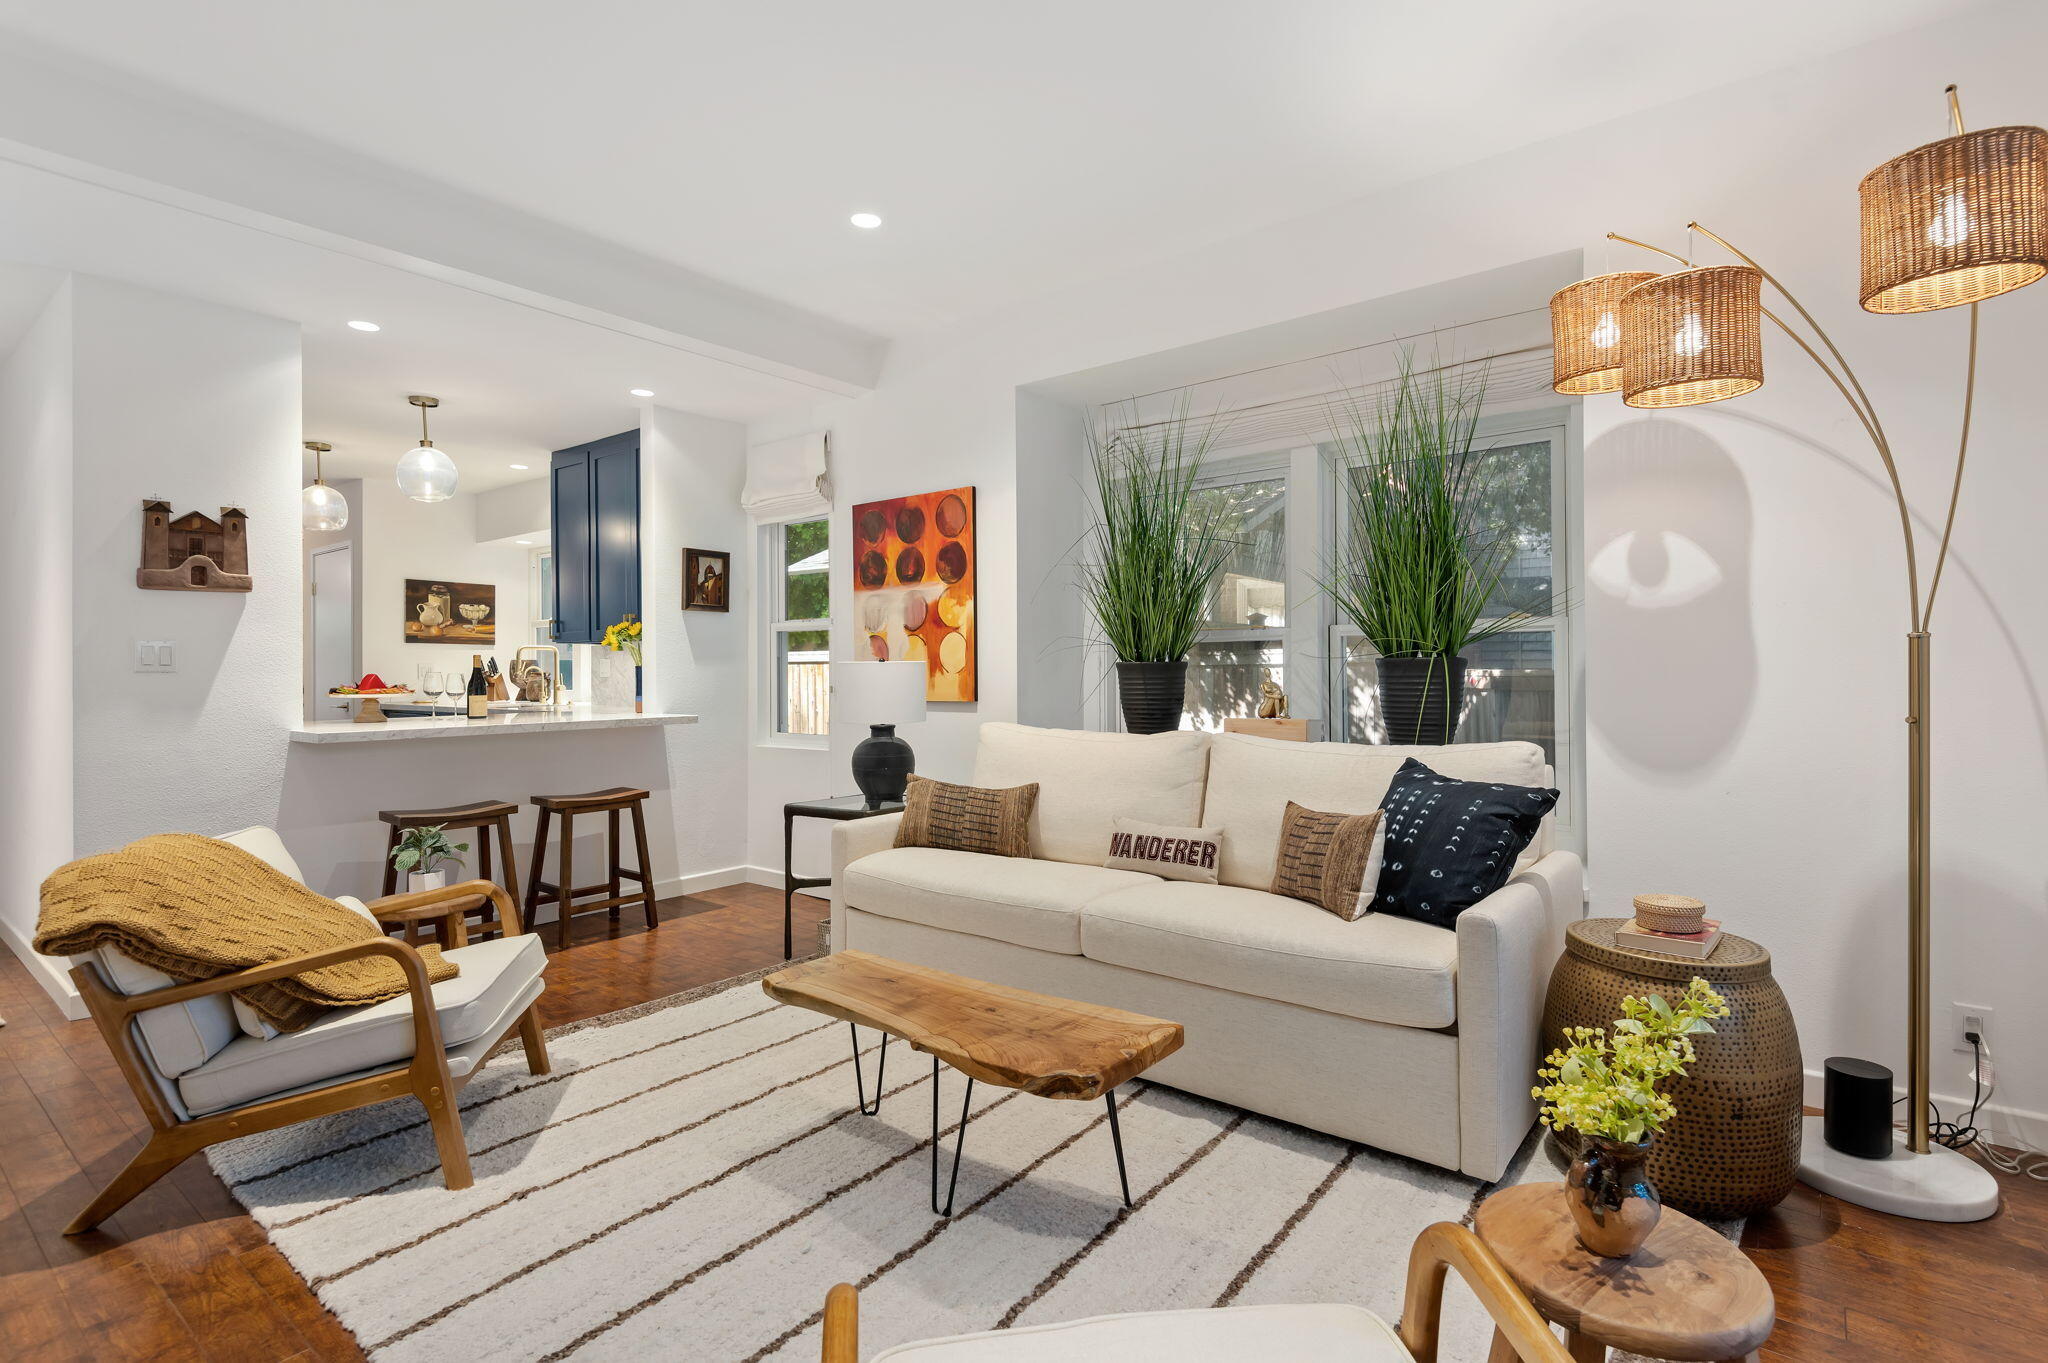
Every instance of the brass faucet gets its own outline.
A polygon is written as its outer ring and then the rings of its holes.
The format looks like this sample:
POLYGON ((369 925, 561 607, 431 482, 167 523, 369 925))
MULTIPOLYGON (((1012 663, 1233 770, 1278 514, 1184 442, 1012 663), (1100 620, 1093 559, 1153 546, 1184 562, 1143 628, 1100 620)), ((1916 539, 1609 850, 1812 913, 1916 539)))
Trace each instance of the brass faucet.
POLYGON ((518 662, 529 653, 534 654, 537 663, 538 656, 544 652, 551 656, 552 662, 544 674, 547 682, 544 704, 551 710, 558 708, 558 697, 560 693, 560 650, 552 644, 523 645, 516 649, 513 658, 515 676, 518 662))

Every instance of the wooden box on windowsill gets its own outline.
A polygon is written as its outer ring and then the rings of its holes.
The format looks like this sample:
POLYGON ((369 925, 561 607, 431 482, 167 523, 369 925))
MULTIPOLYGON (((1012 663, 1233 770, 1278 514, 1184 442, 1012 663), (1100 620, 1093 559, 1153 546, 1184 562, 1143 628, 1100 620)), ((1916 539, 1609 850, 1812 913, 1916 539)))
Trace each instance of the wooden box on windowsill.
POLYGON ((1305 718, 1225 718, 1222 729, 1227 733, 1237 733, 1288 741, 1309 742, 1309 721, 1305 718))

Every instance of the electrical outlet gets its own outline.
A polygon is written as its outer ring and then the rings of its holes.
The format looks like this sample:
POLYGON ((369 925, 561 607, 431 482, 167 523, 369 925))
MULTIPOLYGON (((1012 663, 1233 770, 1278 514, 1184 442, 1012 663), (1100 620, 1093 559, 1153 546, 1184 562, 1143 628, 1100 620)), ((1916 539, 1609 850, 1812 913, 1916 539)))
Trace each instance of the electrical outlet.
POLYGON ((1966 1035, 1973 1032, 1987 1042, 1990 1035, 1989 1023, 1993 1014, 1991 1008, 1955 1002, 1952 1006, 1951 1019, 1952 1046, 1956 1052, 1967 1055, 1974 1053, 1975 1049, 1966 1035))

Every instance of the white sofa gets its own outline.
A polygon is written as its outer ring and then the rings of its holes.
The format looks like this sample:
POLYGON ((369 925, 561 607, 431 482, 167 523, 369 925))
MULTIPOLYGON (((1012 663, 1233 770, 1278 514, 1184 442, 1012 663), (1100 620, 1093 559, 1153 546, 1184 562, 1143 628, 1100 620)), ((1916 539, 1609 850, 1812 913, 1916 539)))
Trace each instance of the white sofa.
POLYGON ((1509 882, 1444 929, 1381 913, 1348 923, 1313 905, 1268 893, 1286 802, 1348 813, 1376 809, 1401 761, 1413 755, 1447 776, 1522 785, 1550 785, 1540 748, 1524 743, 1413 747, 1289 743, 1240 735, 1091 733, 993 723, 982 726, 973 784, 990 788, 1039 783, 1029 859, 893 846, 900 815, 837 824, 833 836, 832 942, 1001 983, 1171 1018, 1186 1025, 1186 1046, 1147 1073, 1151 1080, 1488 1180, 1499 1176, 1535 1119, 1531 1088, 1545 985, 1568 923, 1582 914, 1582 865, 1574 854, 1553 848, 1548 818, 1509 882), (1186 883, 1102 866, 1115 817, 1223 829, 1218 885, 1186 883))

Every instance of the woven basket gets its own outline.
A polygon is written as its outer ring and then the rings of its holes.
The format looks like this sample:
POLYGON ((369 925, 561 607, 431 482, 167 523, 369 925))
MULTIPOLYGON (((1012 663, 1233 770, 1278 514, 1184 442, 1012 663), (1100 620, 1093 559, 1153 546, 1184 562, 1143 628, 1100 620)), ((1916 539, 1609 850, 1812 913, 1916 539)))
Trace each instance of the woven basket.
POLYGON ((2048 274, 2048 129, 2009 125, 1949 137, 1894 157, 1861 181, 1861 306, 1882 315, 1921 312, 1976 302, 2032 282, 2048 274))
POLYGON ((1651 931, 1679 934, 1699 933, 1704 929, 1705 902, 1688 896, 1669 894, 1643 894, 1635 896, 1633 902, 1635 921, 1641 928, 1651 931))
POLYGON ((1554 294, 1550 302, 1554 364, 1553 391, 1574 396, 1614 392, 1622 388, 1620 304, 1624 294, 1639 284, 1658 277, 1655 271, 1629 271, 1603 274, 1572 284, 1554 294))
POLYGON ((1764 377, 1761 331, 1761 273, 1749 266, 1710 266, 1680 271, 1645 281, 1623 296, 1621 320, 1624 404, 1636 408, 1661 408, 1694 405, 1743 395, 1762 385, 1764 377))

